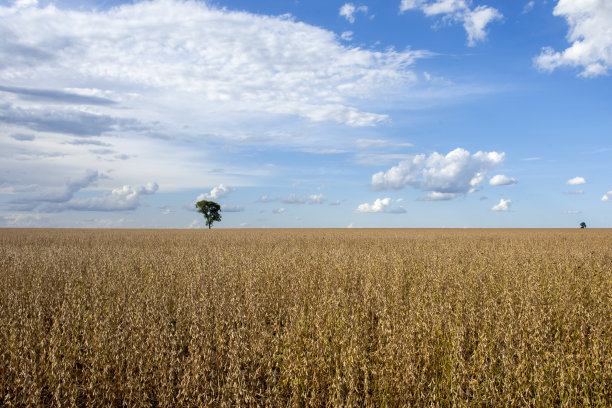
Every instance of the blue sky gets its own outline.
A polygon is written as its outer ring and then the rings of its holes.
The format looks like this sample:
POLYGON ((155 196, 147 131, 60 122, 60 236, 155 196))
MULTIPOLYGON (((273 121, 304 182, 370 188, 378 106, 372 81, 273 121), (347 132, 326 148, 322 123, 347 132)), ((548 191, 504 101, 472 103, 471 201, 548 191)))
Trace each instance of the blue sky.
POLYGON ((0 0, 0 227, 89 227, 202 228, 205 220, 193 208, 198 199, 211 199, 223 205, 223 220, 217 227, 577 227, 582 220, 592 227, 612 227, 612 3, 607 0, 502 0, 274 1, 221 0, 92 1, 0 0))

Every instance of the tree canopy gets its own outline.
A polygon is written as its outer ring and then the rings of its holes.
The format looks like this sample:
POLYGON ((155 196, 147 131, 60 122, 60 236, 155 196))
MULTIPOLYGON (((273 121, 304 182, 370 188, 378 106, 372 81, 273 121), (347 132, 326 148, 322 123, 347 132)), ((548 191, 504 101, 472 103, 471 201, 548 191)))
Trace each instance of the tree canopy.
POLYGON ((204 200, 198 201, 195 205, 198 212, 202 213, 206 220, 206 224, 210 230, 213 222, 220 222, 222 218, 220 212, 222 207, 218 203, 211 201, 204 200))

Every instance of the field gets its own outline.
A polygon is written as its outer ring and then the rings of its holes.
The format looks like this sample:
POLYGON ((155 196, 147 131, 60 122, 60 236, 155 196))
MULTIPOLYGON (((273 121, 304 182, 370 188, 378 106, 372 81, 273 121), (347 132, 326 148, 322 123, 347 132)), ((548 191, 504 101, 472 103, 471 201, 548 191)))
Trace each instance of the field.
POLYGON ((0 230, 0 406, 8 406, 406 406, 612 406, 612 230, 223 230, 173 231, 145 230, 12 230, 0 230))

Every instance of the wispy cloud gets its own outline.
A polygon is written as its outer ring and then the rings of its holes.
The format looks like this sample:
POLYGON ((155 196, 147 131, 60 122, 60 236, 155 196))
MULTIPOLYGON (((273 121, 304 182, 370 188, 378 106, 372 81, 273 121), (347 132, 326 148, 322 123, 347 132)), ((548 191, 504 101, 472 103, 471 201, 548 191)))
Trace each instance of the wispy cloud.
POLYGON ((346 3, 339 9, 339 15, 347 19, 351 24, 355 22, 355 13, 362 13, 367 15, 368 11, 368 7, 364 5, 356 6, 352 3, 346 3))
POLYGON ((59 90, 55 90, 31 88, 4 86, 0 84, 0 92, 4 92, 11 93, 28 100, 51 102, 64 104, 95 105, 114 105, 116 102, 110 99, 96 96, 85 95, 59 90))
MULTIPOLYGON (((372 126, 388 119, 385 114, 364 111, 354 104, 358 98, 375 96, 377 92, 413 81, 414 76, 408 67, 429 53, 409 50, 376 52, 368 49, 343 46, 335 33, 303 23, 297 23, 286 17, 270 17, 216 8, 201 2, 170 0, 155 0, 123 5, 109 10, 69 11, 53 7, 0 7, 0 22, 7 31, 0 46, 0 78, 12 78, 16 82, 54 83, 64 88, 43 89, 9 85, 3 85, 4 92, 11 92, 22 97, 39 98, 58 102, 106 105, 125 102, 94 96, 87 96, 65 91, 74 77, 120 92, 127 88, 137 90, 136 99, 145 90, 169 91, 173 102, 180 101, 183 94, 190 96, 183 101, 210 107, 210 111, 239 112, 258 112, 276 115, 296 115, 312 121, 332 121, 354 126, 372 126), (15 59, 15 47, 22 47, 19 56, 15 59), (31 51, 27 52, 23 44, 27 44, 31 51)), ((354 12, 364 12, 364 6, 359 6, 351 13, 345 8, 347 18, 352 18, 354 12)))
POLYGON ((496 9, 490 6, 480 5, 472 8, 469 1, 465 0, 402 0, 400 4, 400 13, 410 10, 419 9, 428 17, 437 16, 442 16, 442 21, 446 23, 454 22, 462 24, 467 34, 469 46, 474 46, 476 42, 484 40, 487 35, 486 27, 493 21, 502 19, 502 14, 496 9))

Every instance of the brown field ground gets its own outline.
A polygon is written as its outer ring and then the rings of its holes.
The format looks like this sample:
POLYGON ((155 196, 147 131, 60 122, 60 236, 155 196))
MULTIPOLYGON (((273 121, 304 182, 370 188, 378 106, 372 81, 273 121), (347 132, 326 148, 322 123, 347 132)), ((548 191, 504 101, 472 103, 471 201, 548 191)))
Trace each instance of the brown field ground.
POLYGON ((0 230, 0 406, 530 406, 612 406, 612 230, 179 230, 4 230, 0 230))

